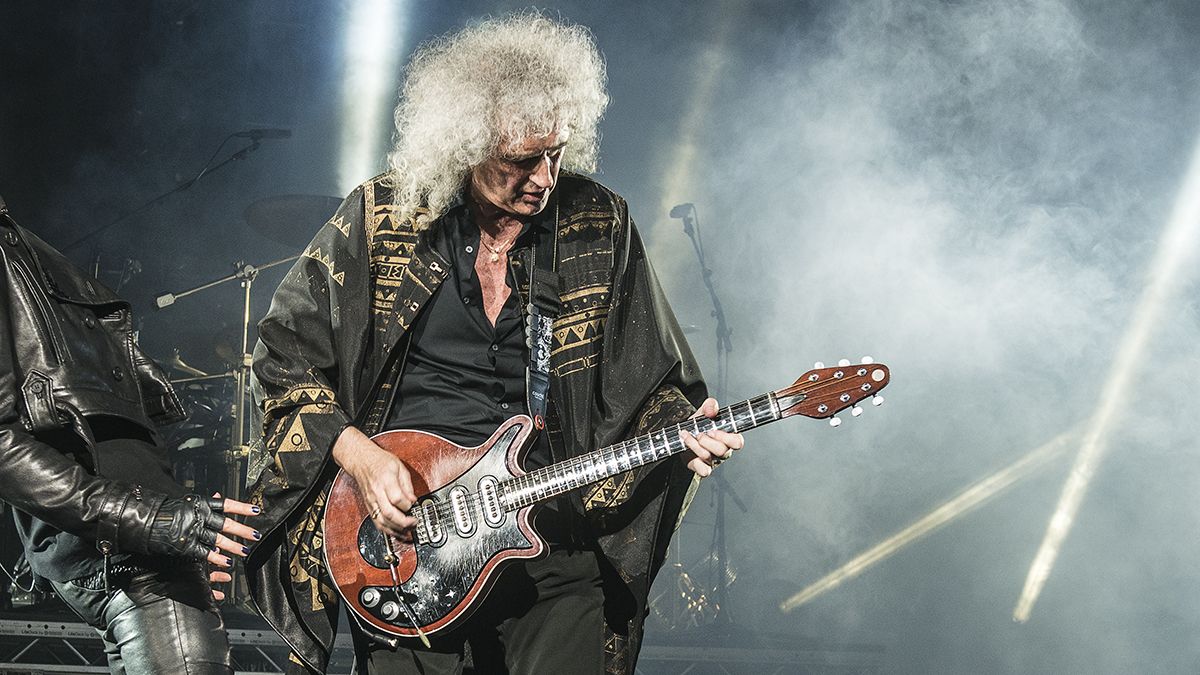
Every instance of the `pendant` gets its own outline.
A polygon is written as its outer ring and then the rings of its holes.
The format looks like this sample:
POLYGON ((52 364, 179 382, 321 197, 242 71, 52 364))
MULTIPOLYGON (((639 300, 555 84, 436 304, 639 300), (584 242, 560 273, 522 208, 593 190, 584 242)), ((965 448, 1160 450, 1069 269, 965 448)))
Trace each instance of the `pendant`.
POLYGON ((493 252, 490 256, 490 262, 496 263, 499 259, 499 255, 498 254, 493 252))

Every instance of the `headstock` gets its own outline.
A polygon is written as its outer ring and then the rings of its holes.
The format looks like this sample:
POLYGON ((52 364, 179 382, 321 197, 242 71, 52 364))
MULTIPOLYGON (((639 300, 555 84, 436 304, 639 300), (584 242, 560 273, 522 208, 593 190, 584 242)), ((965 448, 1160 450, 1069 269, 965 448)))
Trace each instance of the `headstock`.
POLYGON ((853 416, 859 416, 863 410, 855 404, 870 397, 874 405, 880 405, 884 399, 878 394, 890 382, 890 371, 886 365, 874 363, 870 357, 863 357, 861 364, 853 365, 843 358, 836 367, 826 367, 818 362, 813 370, 808 371, 789 387, 774 392, 783 418, 798 414, 819 419, 830 418, 830 424, 836 427, 842 421, 834 416, 841 411, 851 407, 853 416))

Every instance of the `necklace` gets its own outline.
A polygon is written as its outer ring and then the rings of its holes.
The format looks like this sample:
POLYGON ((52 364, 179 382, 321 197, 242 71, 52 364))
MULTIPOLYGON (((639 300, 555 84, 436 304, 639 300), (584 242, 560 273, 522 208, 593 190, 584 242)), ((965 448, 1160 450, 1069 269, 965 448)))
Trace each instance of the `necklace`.
POLYGON ((494 247, 486 242, 485 242, 481 232, 480 243, 491 252, 489 260, 494 263, 498 261, 503 254, 515 243, 515 237, 511 240, 507 242, 507 245, 501 248, 494 247))

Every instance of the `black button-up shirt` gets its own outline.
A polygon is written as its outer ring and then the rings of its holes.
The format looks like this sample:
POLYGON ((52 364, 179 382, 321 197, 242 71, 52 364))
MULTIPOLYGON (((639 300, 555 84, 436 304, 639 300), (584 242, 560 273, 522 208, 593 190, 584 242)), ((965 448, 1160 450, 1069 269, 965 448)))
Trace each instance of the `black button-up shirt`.
MULTIPOLYGON (((528 414, 526 380, 529 352, 525 342, 524 313, 512 268, 512 257, 531 246, 540 237, 551 233, 553 225, 545 212, 526 224, 509 253, 507 283, 511 291, 493 327, 484 313, 482 291, 474 266, 477 255, 492 255, 486 248, 480 253, 480 232, 464 205, 447 212, 442 225, 448 229, 438 251, 453 268, 410 328, 411 342, 384 430, 409 429, 431 432, 467 448, 485 442, 502 422, 519 413, 528 414)), ((588 547, 587 535, 577 530, 583 522, 573 515, 578 509, 568 495, 550 501, 538 513, 534 526, 553 547, 588 547)), ((524 460, 524 468, 529 471, 552 463, 546 433, 539 433, 524 460)))
MULTIPOLYGON (((411 327, 411 343, 385 429, 414 429, 433 433, 466 447, 474 446, 488 439, 500 424, 518 413, 527 413, 526 370, 528 361, 523 312, 511 265, 505 278, 511 291, 493 327, 484 313, 481 284, 473 266, 480 251, 480 232, 465 206, 459 205, 442 218, 448 236, 442 237, 440 254, 450 263, 451 271, 411 327)), ((543 217, 526 224, 509 255, 530 247, 539 233, 548 230, 543 217)), ((549 458, 540 441, 526 461, 526 468, 545 466, 549 458)), ((485 249, 481 255, 492 255, 485 249)))

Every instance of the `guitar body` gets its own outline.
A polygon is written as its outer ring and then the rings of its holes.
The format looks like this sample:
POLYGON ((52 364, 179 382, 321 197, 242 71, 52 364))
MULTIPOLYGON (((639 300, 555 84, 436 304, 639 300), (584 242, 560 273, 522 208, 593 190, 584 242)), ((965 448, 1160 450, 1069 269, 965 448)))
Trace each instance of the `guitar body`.
POLYGON ((855 418, 863 412, 856 403, 869 397, 876 406, 884 401, 877 393, 891 381, 889 368, 866 357, 856 366, 843 359, 836 367, 811 369, 789 387, 724 407, 709 418, 693 417, 674 425, 527 472, 519 467, 533 431, 532 419, 517 414, 501 425, 485 444, 466 449, 438 436, 418 431, 391 431, 372 439, 407 464, 419 502, 410 510, 417 523, 404 540, 379 533, 352 477, 340 471, 332 485, 323 517, 325 562, 337 589, 355 616, 378 630, 398 637, 424 637, 460 623, 476 608, 507 562, 540 556, 547 546, 530 525, 531 510, 536 504, 688 450, 680 434, 685 431, 695 435, 715 428, 736 434, 794 415, 830 420, 832 427, 842 423, 835 414, 850 407, 855 418))
MULTIPOLYGON (((341 470, 332 485, 324 515, 324 549, 327 568, 346 605, 362 620, 381 631, 401 637, 417 637, 418 628, 427 635, 442 631, 464 620, 484 596, 506 562, 537 557, 545 550, 545 543, 530 526, 531 505, 490 518, 479 517, 468 522, 442 522, 444 534, 428 544, 386 536, 376 528, 351 476, 341 470), (395 584, 412 617, 397 604, 395 584)), ((528 417, 520 414, 503 423, 486 443, 474 448, 464 448, 434 434, 403 430, 384 432, 372 440, 404 462, 409 469, 419 504, 462 502, 478 495, 487 483, 525 475, 519 464, 534 425, 528 417)))

